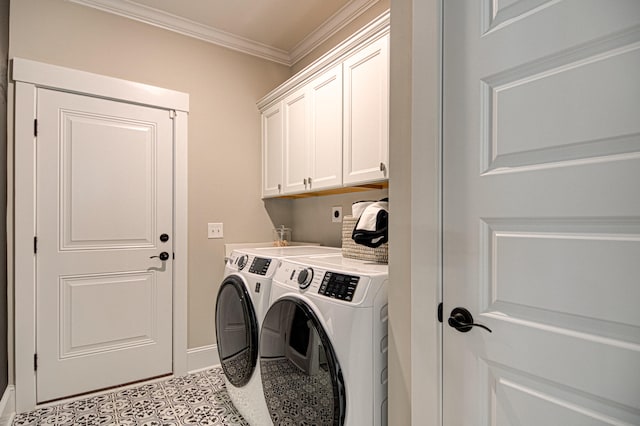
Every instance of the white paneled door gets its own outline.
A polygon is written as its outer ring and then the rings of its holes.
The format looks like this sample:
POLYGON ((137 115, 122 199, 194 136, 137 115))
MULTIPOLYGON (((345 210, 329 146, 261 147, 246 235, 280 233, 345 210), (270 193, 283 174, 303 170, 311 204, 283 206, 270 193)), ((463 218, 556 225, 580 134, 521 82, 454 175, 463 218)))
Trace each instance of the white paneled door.
POLYGON ((640 3, 636 0, 605 2, 598 0, 522 0, 516 1, 469 0, 444 2, 443 246, 444 355, 443 421, 446 426, 640 425, 640 157, 640 3), (492 330, 471 326, 463 311, 452 313, 456 307, 467 309, 475 322, 492 330))
POLYGON ((172 369, 172 181, 172 121, 169 111, 39 88, 37 95, 37 255, 37 316, 36 320, 37 350, 37 401, 41 402, 171 373, 172 369))

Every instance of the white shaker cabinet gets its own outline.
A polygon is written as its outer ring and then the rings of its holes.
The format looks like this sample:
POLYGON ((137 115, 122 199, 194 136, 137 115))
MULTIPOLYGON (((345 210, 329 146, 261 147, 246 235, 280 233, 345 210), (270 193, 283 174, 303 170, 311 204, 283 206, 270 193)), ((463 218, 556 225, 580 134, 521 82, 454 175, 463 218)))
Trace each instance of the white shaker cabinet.
POLYGON ((307 189, 307 185, 309 162, 309 112, 308 91, 303 87, 286 97, 282 103, 284 116, 284 194, 303 192, 307 189))
POLYGON ((388 179, 388 164, 389 72, 389 36, 386 35, 356 52, 344 61, 344 126, 343 149, 343 182, 346 186, 388 179))
POLYGON ((263 161, 263 198, 323 193, 347 192, 355 186, 382 182, 388 179, 389 53, 389 12, 379 17, 340 45, 275 89, 257 103, 262 115, 263 161))
POLYGON ((283 191, 283 146, 284 142, 283 137, 283 117, 282 102, 279 102, 262 112, 262 157, 263 187, 262 191, 263 197, 268 197, 282 195, 283 191))
POLYGON ((308 190, 316 190, 340 187, 342 183, 342 109, 343 104, 342 91, 342 65, 340 64, 323 73, 308 84, 308 92, 310 111, 310 142, 309 146, 310 154, 310 165, 308 181, 308 190))
POLYGON ((286 97, 282 103, 284 122, 284 194, 293 194, 342 186, 342 66, 338 65, 324 72, 310 82, 286 97))

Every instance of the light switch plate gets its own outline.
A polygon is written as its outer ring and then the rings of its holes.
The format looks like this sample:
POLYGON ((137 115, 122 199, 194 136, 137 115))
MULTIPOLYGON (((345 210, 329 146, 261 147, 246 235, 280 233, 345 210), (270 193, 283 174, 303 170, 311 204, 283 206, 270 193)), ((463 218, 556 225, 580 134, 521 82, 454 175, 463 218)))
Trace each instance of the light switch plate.
POLYGON ((223 223, 208 223, 208 238, 211 239, 216 239, 223 238, 223 223))

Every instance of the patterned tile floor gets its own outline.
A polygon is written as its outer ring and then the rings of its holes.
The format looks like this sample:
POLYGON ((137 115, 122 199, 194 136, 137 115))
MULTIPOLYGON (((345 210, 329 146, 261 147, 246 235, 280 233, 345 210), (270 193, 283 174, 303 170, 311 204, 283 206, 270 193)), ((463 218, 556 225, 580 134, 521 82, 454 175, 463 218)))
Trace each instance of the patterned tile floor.
POLYGON ((138 387, 114 391, 110 393, 38 409, 34 411, 17 415, 12 425, 79 425, 84 426, 103 425, 142 426, 181 426, 185 425, 230 426, 249 426, 234 407, 226 391, 222 369, 218 367, 212 369, 177 378, 145 384, 138 387))

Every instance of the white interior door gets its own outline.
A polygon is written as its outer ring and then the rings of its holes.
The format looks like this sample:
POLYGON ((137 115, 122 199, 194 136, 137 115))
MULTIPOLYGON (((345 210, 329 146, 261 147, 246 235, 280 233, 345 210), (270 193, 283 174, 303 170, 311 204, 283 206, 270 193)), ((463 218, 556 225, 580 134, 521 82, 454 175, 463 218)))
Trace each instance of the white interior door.
POLYGON ((443 216, 444 342, 443 423, 449 425, 640 425, 640 138, 640 3, 636 0, 605 2, 598 0, 539 1, 444 0, 444 207, 443 216), (467 307, 476 322, 491 328, 492 333, 477 327, 463 334, 448 325, 446 320, 455 307, 467 307))
POLYGON ((37 95, 37 284, 36 289, 37 401, 41 402, 170 373, 172 366, 172 122, 168 111, 39 88, 37 95), (158 258, 162 251, 169 255, 168 261, 158 258))

